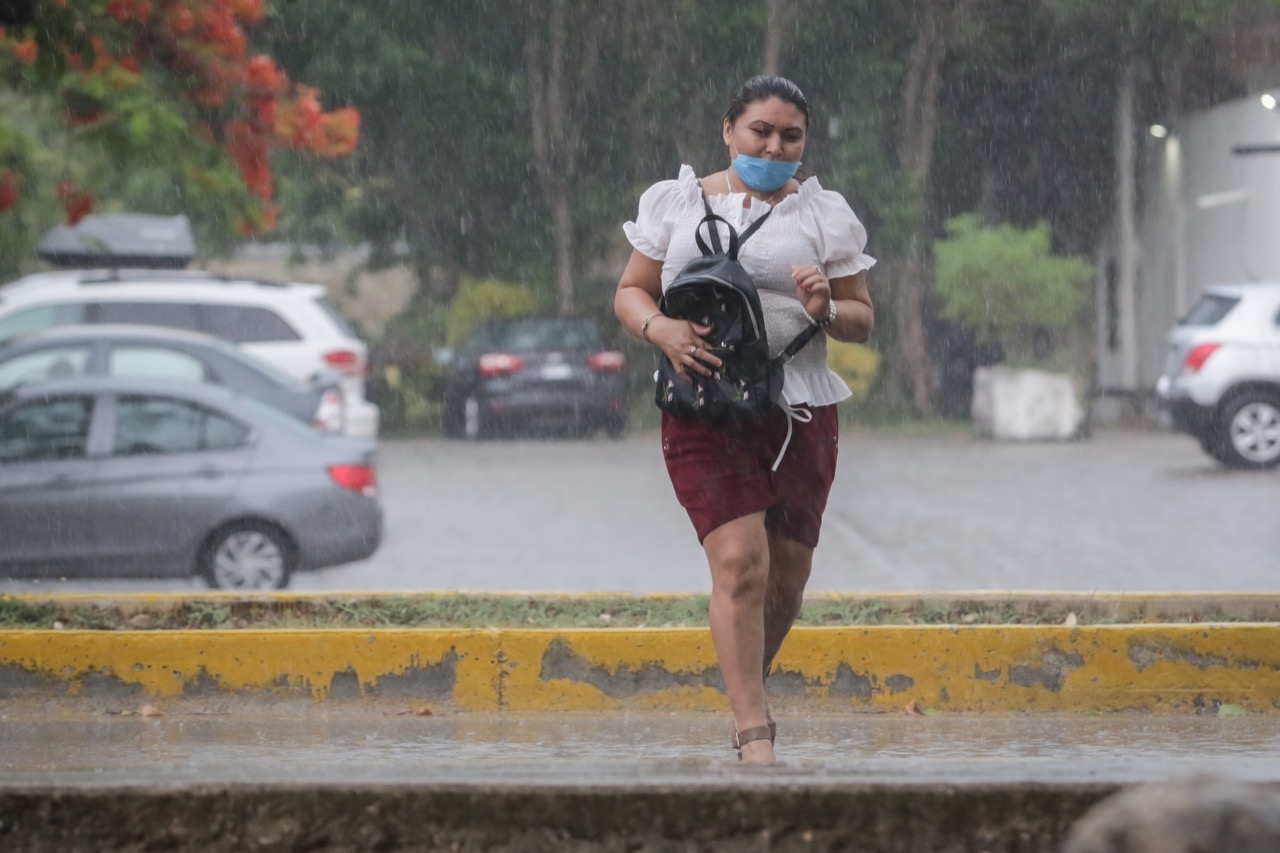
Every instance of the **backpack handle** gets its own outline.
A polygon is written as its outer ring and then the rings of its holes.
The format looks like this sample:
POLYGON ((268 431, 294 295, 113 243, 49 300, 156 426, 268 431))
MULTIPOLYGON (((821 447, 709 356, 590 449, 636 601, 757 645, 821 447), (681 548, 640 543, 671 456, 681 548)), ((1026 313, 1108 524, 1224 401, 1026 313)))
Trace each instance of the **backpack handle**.
POLYGON ((729 245, 727 256, 736 261, 739 249, 740 238, 733 226, 725 219, 717 214, 708 211, 707 215, 701 220, 695 230, 695 241, 703 256, 709 256, 715 254, 721 254, 723 251, 717 223, 723 223, 728 230, 729 238, 729 245), (711 244, 710 248, 702 237, 702 225, 706 225, 711 244))

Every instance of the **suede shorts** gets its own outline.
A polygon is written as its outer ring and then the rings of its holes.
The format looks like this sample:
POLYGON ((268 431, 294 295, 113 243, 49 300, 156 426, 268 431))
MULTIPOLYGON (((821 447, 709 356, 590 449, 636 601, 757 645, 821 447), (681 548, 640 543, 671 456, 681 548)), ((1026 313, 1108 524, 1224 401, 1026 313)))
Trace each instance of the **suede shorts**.
POLYGON ((717 527, 742 516, 764 511, 767 530, 812 548, 818 544, 821 522, 835 474, 839 433, 836 405, 810 407, 811 422, 792 421, 792 438, 777 471, 770 470, 786 438, 788 416, 778 407, 758 423, 743 425, 719 425, 662 413, 662 450, 677 498, 692 520, 700 542, 717 527))

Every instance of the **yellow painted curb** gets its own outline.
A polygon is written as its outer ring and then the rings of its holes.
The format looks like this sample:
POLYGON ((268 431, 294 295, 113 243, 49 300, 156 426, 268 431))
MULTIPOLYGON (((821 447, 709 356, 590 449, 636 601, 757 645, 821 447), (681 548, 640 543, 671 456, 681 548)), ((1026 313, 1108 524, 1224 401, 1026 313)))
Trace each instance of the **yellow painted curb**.
POLYGON ((167 699, 204 691, 302 693, 323 700, 338 691, 357 695, 380 692, 393 695, 433 695, 467 708, 498 708, 500 683, 499 644, 495 632, 459 630, 386 630, 97 632, 96 631, 0 631, 0 686, 5 668, 64 684, 67 695, 77 695, 95 684, 140 688, 149 696, 167 699))
MULTIPOLYGON (((13 631, 0 632, 0 696, 25 691, 47 696, 91 696, 98 690, 128 688, 164 700, 216 692, 309 696, 318 700, 364 697, 426 700, 460 710, 614 710, 637 709, 725 710, 725 700, 709 632, 703 628, 676 629, 454 630, 13 631)), ((1024 626, 947 626, 795 628, 770 674, 769 689, 777 704, 818 709, 899 710, 907 704, 942 711, 1123 711, 1178 712, 1226 704, 1257 713, 1280 711, 1280 623, 1211 623, 1194 625, 1024 626)))

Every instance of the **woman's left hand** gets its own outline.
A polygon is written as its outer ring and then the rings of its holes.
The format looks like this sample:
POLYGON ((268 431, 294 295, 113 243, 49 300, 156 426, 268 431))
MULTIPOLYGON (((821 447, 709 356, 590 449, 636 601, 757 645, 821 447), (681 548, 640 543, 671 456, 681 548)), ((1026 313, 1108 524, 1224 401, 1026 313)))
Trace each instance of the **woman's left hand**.
POLYGON ((797 295, 807 313, 816 321, 827 316, 832 298, 830 281, 816 266, 810 265, 792 265, 791 272, 797 287, 797 295))

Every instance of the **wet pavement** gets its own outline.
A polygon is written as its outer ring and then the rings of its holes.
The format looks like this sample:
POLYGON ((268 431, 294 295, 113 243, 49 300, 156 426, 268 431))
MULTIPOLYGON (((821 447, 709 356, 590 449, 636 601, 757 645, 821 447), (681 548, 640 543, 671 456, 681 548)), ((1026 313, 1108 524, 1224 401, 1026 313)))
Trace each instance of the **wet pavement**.
MULTIPOLYGON (((1191 438, 1150 430, 1107 429, 1079 442, 991 442, 977 439, 962 425, 927 435, 849 429, 842 432, 839 465, 809 588, 821 592, 982 590, 1153 591, 1280 591, 1275 555, 1280 551, 1280 527, 1257 508, 1274 504, 1280 473, 1224 470, 1205 455, 1191 438)), ((452 442, 430 439, 386 439, 379 446, 379 465, 386 539, 371 560, 296 577, 291 588, 302 591, 445 590, 660 593, 705 592, 710 586, 703 553, 670 487, 657 434, 649 431, 622 440, 452 442)), ((195 580, 115 580, 21 581, 0 578, 0 592, 205 592, 195 580)))
POLYGON ((779 714, 778 766, 765 768, 743 766, 728 745, 729 726, 720 714, 584 713, 417 715, 421 708, 294 704, 163 710, 163 715, 16 704, 0 709, 0 788, 55 785, 61 788, 215 785, 414 785, 639 788, 662 786, 1001 785, 1129 784, 1211 776, 1246 782, 1280 782, 1280 718, 1259 716, 1033 715, 779 714))

